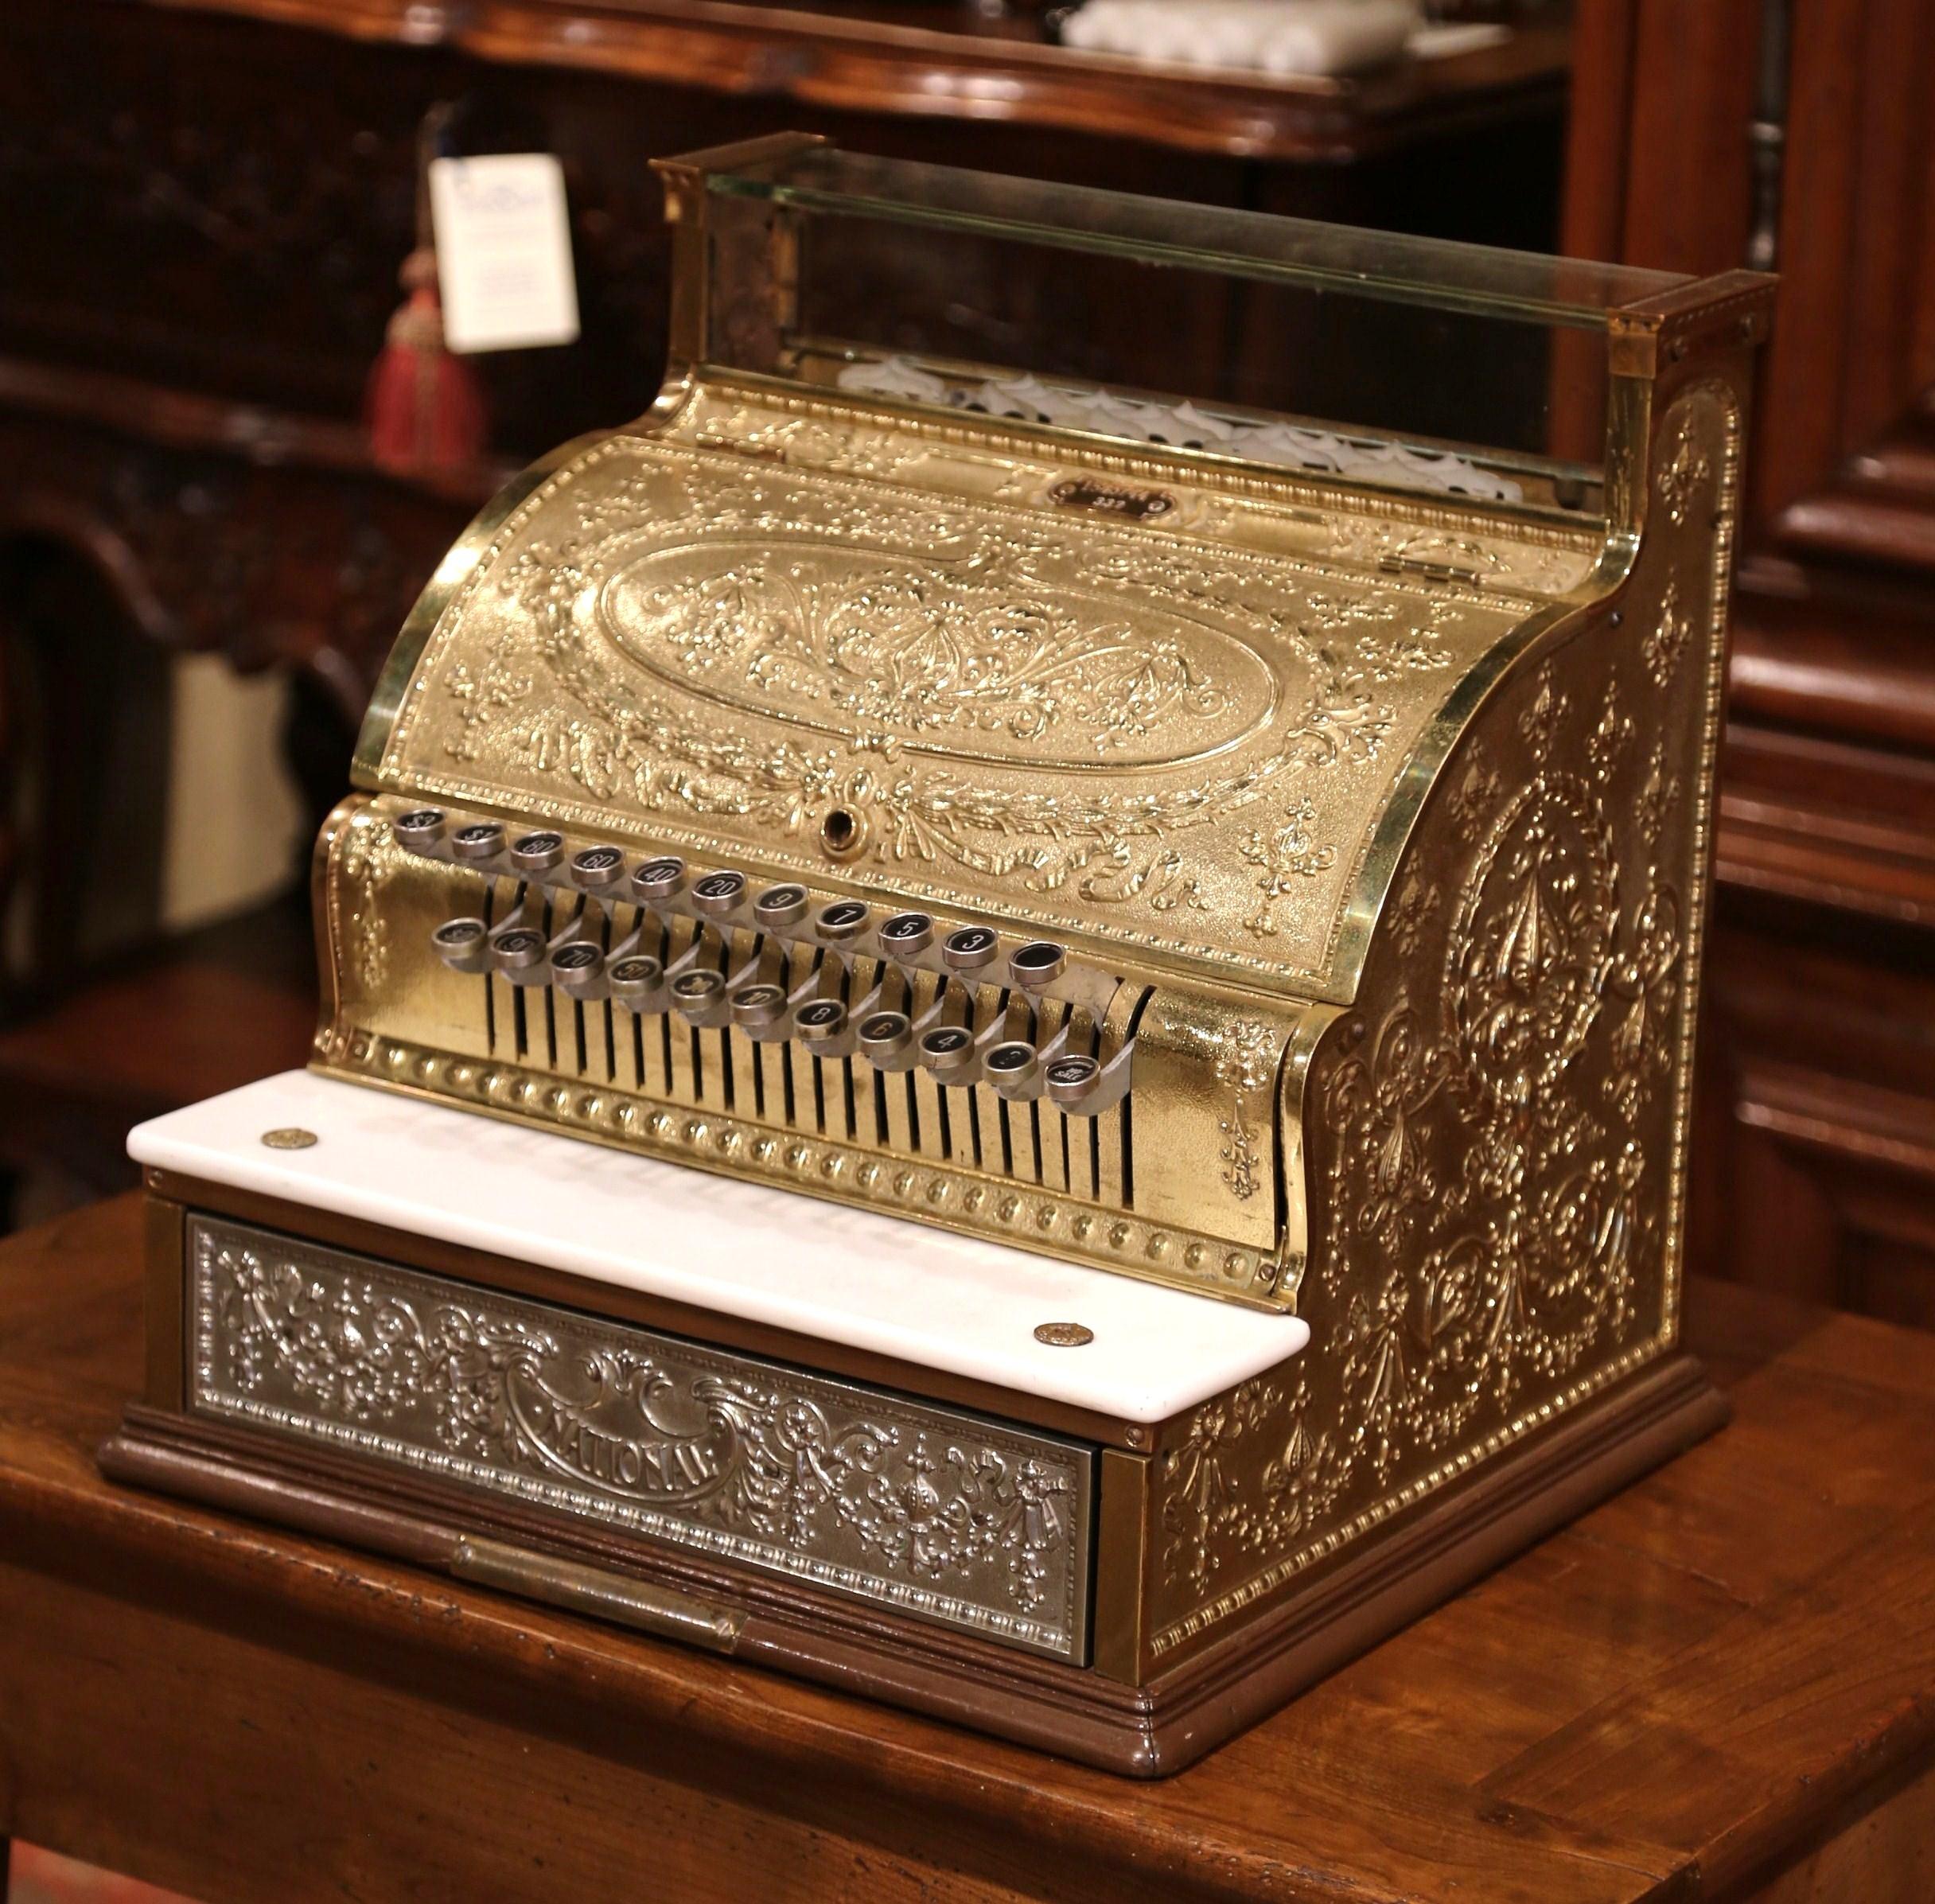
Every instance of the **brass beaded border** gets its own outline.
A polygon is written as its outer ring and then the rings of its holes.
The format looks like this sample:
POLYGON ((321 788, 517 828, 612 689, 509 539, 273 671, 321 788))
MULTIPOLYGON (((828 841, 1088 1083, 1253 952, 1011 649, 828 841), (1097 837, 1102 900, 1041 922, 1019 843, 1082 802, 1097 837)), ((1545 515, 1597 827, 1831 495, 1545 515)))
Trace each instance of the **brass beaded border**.
POLYGON ((508 1120, 560 1129, 609 1146, 904 1215, 960 1232, 1274 1311, 1294 1309, 1294 1302, 1273 1299, 1280 1266, 1266 1252, 1066 1197, 1041 1186, 991 1178, 912 1158, 864 1151, 834 1139, 761 1126, 709 1108, 668 1104, 606 1086, 587 1086, 500 1061, 460 1057, 349 1025, 329 1037, 313 1069, 445 1102, 457 1101, 508 1120))
POLYGON ((1150 1657, 1158 1657, 1271 1593, 1302 1572, 1549 1422, 1571 1411, 1590 1396, 1668 1351, 1674 1345, 1671 1327, 1635 1344, 1615 1358, 1518 1415, 1330 1531, 1158 1632, 1150 1641, 1150 1657))

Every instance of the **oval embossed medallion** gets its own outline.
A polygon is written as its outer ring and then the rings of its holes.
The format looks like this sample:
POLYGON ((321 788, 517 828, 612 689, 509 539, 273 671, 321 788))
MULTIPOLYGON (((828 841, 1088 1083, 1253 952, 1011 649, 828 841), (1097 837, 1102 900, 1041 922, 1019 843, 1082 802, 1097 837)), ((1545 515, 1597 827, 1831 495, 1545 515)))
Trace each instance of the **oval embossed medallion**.
POLYGON ((1164 765, 1223 750, 1256 731, 1271 712, 1275 687, 1264 660, 1238 639, 1205 623, 1106 595, 1015 582, 971 561, 925 563, 874 550, 733 540, 679 544, 644 555, 610 577, 598 609, 609 635, 632 659, 679 689, 722 706, 849 737, 886 734, 912 750, 1059 769, 1164 765))

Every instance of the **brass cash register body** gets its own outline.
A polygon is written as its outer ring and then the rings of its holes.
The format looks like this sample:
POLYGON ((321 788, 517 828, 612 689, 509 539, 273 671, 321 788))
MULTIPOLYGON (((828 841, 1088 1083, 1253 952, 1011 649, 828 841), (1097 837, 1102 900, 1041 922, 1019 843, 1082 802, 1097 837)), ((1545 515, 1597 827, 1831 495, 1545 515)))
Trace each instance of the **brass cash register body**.
MULTIPOLYGON (((978 1721, 1139 1770, 1166 1769, 1502 1552, 1712 1424, 1715 1404, 1677 1348, 1685 1151, 1744 397, 1766 281, 1632 281, 1593 314, 1610 422, 1598 484, 1436 446, 1359 479, 1288 465, 1329 455, 1314 427, 1247 454, 1265 419, 1190 410, 1159 432, 1143 395, 1030 397, 1024 373, 800 334, 812 216, 857 194, 831 156, 784 142, 667 168, 679 248, 674 366, 659 405, 638 423, 566 448, 520 480, 452 552, 402 637, 317 860, 325 993, 315 1064, 331 1073, 1304 1318, 1307 1352, 1103 1457, 1091 1650, 1068 1665, 1135 1690, 1108 1729, 982 1711, 978 1721), (1085 401, 1100 421, 1070 427, 1050 413, 1085 401)), ((1038 1665, 1015 1709, 1061 1698, 1038 1665)))

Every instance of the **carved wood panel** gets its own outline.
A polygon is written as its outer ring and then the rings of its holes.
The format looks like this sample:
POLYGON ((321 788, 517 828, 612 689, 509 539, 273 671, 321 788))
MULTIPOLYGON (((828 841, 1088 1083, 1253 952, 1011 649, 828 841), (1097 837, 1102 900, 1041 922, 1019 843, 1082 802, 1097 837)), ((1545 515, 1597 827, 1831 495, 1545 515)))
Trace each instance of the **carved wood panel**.
POLYGON ((1935 988, 1915 939, 1851 940, 1838 950, 1806 945, 1781 930, 1780 913, 1761 907, 1750 923, 1729 925, 1715 939, 1695 1150, 1698 1190, 1692 1217, 1696 1247, 1709 1263, 1743 1281, 1925 1326, 1935 1326, 1935 988))
POLYGON ((1927 105, 1935 58, 1935 3, 1911 0, 1581 0, 1565 239, 1568 251, 1685 271, 1749 263, 1763 242, 1782 281, 1751 428, 1747 520, 1737 598, 1716 872, 1737 926, 1715 943, 1695 1178, 1696 1252, 1741 1279, 1935 1326, 1935 994, 1911 980, 1935 969, 1935 135, 1927 105))

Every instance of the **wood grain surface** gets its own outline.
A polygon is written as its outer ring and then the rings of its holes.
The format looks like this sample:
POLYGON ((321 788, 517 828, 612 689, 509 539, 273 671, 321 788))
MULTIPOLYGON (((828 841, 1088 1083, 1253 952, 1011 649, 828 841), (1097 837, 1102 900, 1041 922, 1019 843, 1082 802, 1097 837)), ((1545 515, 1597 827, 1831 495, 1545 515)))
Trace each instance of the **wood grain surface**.
POLYGON ((1332 163, 1509 111, 1540 112, 1563 95, 1569 36, 1562 25, 1521 26, 1501 41, 1440 58, 1403 58, 1364 76, 1288 76, 1155 64, 1056 45, 1035 14, 890 0, 799 0, 792 6, 739 4, 730 0, 496 0, 425 6, 412 0, 146 0, 173 10, 223 13, 383 45, 453 49, 496 63, 574 67, 831 109, 1037 126, 1156 141, 1179 150, 1332 163))
POLYGON ((1737 1419, 1719 1435, 1386 1644, 1182 1777, 1150 1788, 337 1549, 107 1486, 91 1455, 139 1381, 138 1205, 123 1199, 0 1246, 0 1829, 208 1898, 599 1898, 640 1883, 695 1899, 839 1898, 1422 1899, 1920 1898, 1935 1789, 1935 1344, 1902 1330, 1711 1283, 1695 1288, 1691 1338, 1733 1394, 1737 1419))

